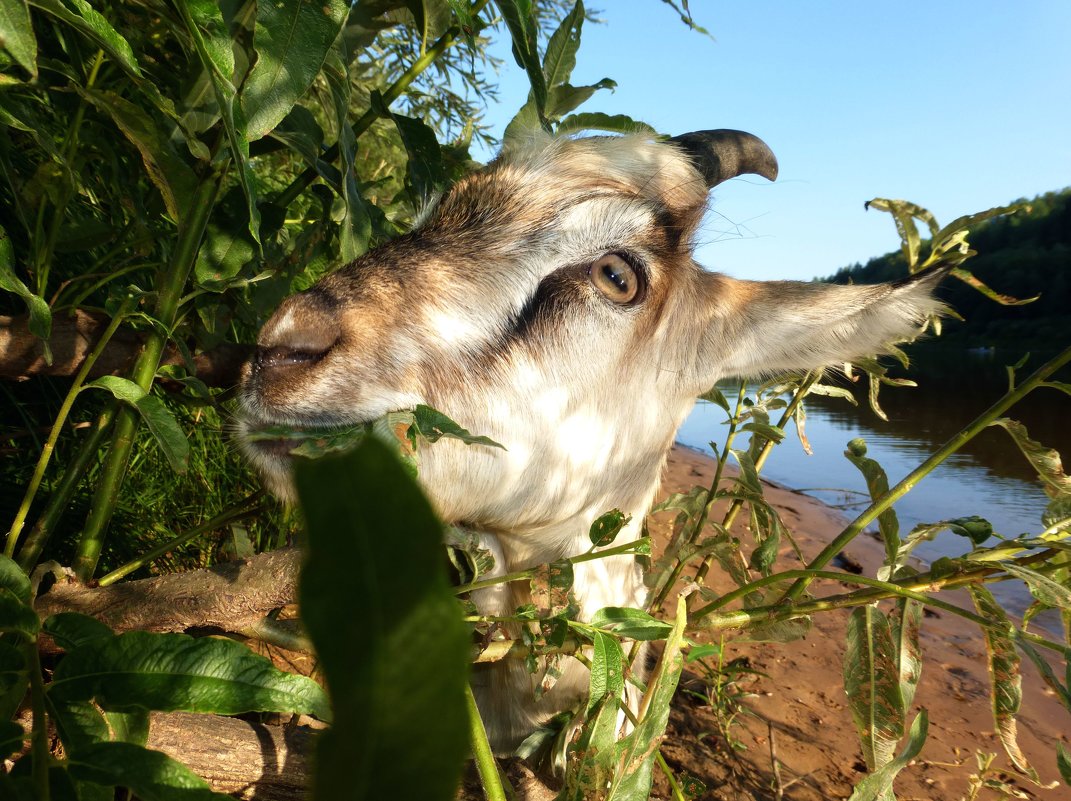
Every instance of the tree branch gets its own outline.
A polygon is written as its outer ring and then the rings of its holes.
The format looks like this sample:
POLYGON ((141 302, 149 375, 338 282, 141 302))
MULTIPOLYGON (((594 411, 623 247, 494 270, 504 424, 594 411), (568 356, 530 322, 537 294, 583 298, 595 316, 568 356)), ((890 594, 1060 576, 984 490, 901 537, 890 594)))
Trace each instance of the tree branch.
MULTIPOLYGON (((52 364, 46 363, 42 341, 29 331, 27 314, 12 317, 0 316, 0 379, 23 380, 38 376, 71 376, 77 372, 108 322, 107 317, 75 309, 74 315, 58 315, 53 318, 52 334, 49 340, 53 355, 52 364)), ((225 343, 193 357, 195 375, 211 387, 229 387, 238 384, 241 367, 252 351, 253 346, 225 343)), ((127 374, 142 347, 144 335, 120 327, 91 370, 89 378, 113 374, 127 374)), ((181 354, 175 346, 168 346, 161 364, 184 365, 181 354)))
POLYGON ((42 619, 52 614, 65 611, 79 612, 96 618, 118 632, 133 630, 166 632, 200 628, 216 628, 234 633, 254 625, 270 610, 294 601, 302 555, 298 548, 288 547, 240 561, 224 563, 211 568, 119 583, 108 587, 92 588, 71 581, 58 583, 38 598, 34 608, 42 619))

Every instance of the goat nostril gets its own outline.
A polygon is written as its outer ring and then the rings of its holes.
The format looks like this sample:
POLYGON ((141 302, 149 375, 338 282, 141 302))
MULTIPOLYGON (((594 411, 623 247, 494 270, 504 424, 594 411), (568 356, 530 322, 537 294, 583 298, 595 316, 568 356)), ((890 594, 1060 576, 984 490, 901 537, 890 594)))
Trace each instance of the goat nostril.
POLYGON ((312 365, 322 360, 327 354, 330 348, 318 351, 301 349, 289 347, 258 347, 255 356, 255 364, 258 369, 274 369, 312 365))

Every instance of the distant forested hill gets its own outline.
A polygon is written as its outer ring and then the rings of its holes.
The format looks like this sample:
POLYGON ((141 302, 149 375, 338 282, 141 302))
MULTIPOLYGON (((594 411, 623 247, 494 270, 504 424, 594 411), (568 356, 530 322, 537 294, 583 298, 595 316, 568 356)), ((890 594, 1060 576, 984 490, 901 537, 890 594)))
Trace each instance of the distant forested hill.
MULTIPOLYGON (((963 265, 998 293, 1024 298, 1040 294, 1040 299, 1024 306, 1010 307, 998 305, 955 278, 945 279, 940 294, 966 321, 948 320, 939 342, 974 347, 986 346, 1049 349, 1057 348, 1071 341, 1071 187, 1062 191, 1048 193, 1029 201, 1033 212, 994 219, 979 225, 970 235, 969 242, 978 255, 963 265)), ((827 280, 836 283, 871 283, 902 279, 906 274, 905 257, 898 251, 839 270, 827 280)))

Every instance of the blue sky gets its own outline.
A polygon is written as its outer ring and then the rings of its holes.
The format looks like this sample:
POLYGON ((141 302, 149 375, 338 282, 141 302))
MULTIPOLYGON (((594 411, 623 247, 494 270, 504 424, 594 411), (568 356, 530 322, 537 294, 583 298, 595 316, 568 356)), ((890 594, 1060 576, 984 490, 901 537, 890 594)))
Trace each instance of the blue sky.
MULTIPOLYGON (((581 110, 629 114, 668 134, 718 127, 745 129, 765 138, 779 158, 781 175, 774 185, 749 175, 719 186, 702 232, 698 258, 705 266, 743 278, 808 280, 899 247, 889 215, 863 209, 863 202, 876 196, 908 199, 932 210, 939 222, 1071 184, 1071 1, 1055 0, 1016 3, 939 1, 915 4, 844 2, 690 2, 694 17, 715 39, 690 31, 658 0, 603 0, 600 25, 586 24, 573 84, 591 83, 608 76, 619 83, 615 93, 599 92, 581 110)), ((503 46, 496 52, 504 58, 499 105, 491 108, 486 119, 497 136, 527 97, 527 80, 503 46)))

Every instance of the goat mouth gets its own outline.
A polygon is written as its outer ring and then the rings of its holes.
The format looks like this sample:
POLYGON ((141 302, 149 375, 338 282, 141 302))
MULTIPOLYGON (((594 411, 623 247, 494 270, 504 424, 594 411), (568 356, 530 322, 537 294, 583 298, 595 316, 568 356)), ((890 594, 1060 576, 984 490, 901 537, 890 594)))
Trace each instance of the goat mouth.
POLYGON ((314 458, 330 452, 345 450, 357 444, 368 432, 368 424, 362 422, 343 424, 248 424, 242 436, 243 443, 254 452, 286 461, 296 457, 307 457, 314 458))

